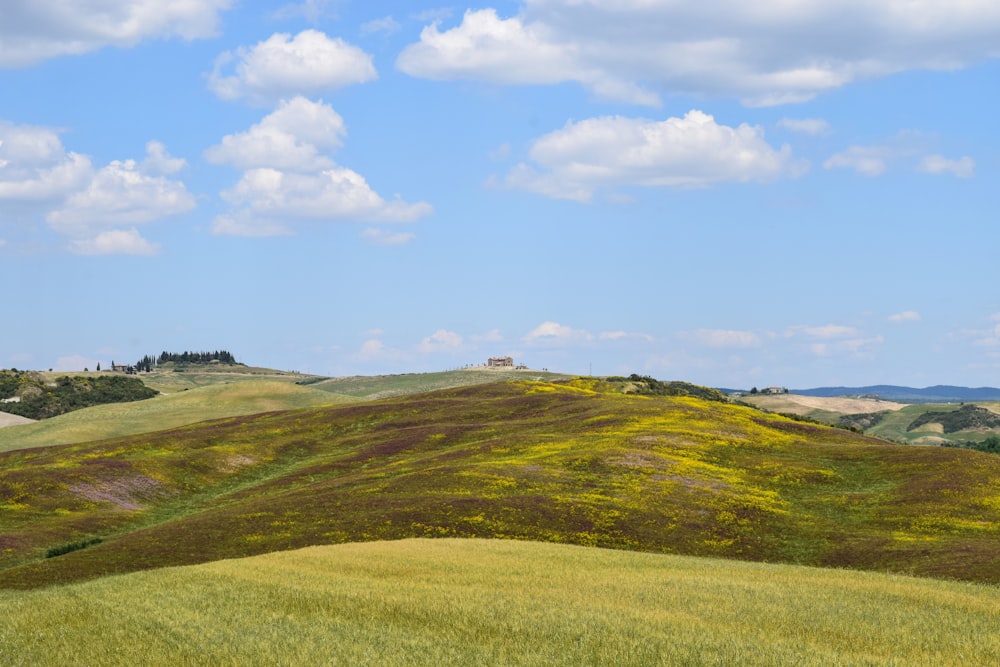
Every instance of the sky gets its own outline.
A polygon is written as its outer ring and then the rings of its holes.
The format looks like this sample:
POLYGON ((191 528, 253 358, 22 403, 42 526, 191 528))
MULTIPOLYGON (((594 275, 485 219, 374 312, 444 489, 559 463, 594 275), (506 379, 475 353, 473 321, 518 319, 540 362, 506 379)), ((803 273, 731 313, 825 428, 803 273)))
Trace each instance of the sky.
POLYGON ((639 374, 729 388, 888 384, 1000 386, 1000 131, 1000 4, 993 0, 775 0, 755 4, 736 0, 531 0, 450 5, 418 2, 177 0, 0 1, 0 367, 74 371, 136 360, 149 353, 227 349, 249 365, 335 376, 448 370, 510 354, 518 364, 575 374, 639 374))

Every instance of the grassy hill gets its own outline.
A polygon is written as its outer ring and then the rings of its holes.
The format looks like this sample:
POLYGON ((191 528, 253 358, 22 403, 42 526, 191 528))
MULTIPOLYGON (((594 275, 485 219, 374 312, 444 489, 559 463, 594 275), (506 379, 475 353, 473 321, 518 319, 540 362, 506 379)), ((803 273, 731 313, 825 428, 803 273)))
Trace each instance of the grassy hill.
POLYGON ((568 380, 573 376, 545 371, 472 368, 452 371, 372 376, 355 376, 336 378, 309 378, 299 382, 317 389, 360 400, 373 400, 458 387, 493 383, 510 379, 536 381, 568 380))
POLYGON ((1000 434, 1000 428, 991 422, 1000 419, 1000 403, 990 402, 964 404, 965 413, 970 413, 967 419, 948 418, 952 412, 961 412, 963 405, 924 403, 908 405, 891 401, 857 398, 808 396, 793 394, 742 396, 740 400, 772 412, 795 415, 828 424, 860 427, 865 434, 895 442, 922 445, 935 445, 973 441, 981 441, 990 436, 1000 434), (973 410, 976 406, 990 411, 994 416, 991 421, 982 419, 980 410, 973 410))
MULTIPOLYGON (((495 382, 510 378, 529 380, 569 379, 567 375, 537 371, 490 371, 474 369, 433 373, 327 378, 241 365, 179 365, 168 363, 155 371, 138 375, 145 385, 159 392, 160 396, 140 402, 87 408, 36 423, 0 430, 0 452, 29 447, 77 443, 162 430, 213 419, 314 406, 400 396, 434 390, 495 382)), ((111 376, 111 372, 69 374, 74 377, 111 376)), ((67 374, 38 373, 49 381, 67 374)))
MULTIPOLYGON (((122 436, 152 432, 219 418, 337 403, 346 400, 332 394, 297 385, 291 382, 249 376, 238 381, 194 384, 191 389, 173 384, 175 391, 142 401, 95 406, 33 423, 6 427, 0 430, 0 452, 24 448, 77 443, 122 436)), ((154 381, 154 386, 165 387, 168 382, 154 381)))
POLYGON ((221 665, 343 664, 348 665, 774 665, 907 665, 940 667, 999 664, 1000 634, 996 631, 1000 592, 996 587, 877 574, 636 553, 538 543, 446 539, 366 543, 313 548, 195 566, 138 573, 31 592, 0 592, 0 665, 221 665))
POLYGON ((240 417, 100 442, 6 452, 0 461, 0 587, 30 587, 164 566, 190 564, 322 544, 418 537, 496 537, 766 561, 879 570, 998 583, 1000 573, 1000 456, 954 449, 895 446, 846 431, 797 422, 743 407, 685 397, 651 397, 607 393, 608 385, 593 379, 568 383, 516 382, 459 388, 368 403, 240 417), (47 550, 103 541, 50 559, 47 550))

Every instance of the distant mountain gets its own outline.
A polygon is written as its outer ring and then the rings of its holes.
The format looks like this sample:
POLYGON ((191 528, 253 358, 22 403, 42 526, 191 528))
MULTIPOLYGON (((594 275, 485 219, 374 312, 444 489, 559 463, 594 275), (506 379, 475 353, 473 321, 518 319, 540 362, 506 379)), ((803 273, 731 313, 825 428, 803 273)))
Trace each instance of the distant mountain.
POLYGON ((937 385, 925 388, 918 388, 890 385, 875 385, 860 387, 824 387, 809 389, 800 389, 788 390, 792 393, 809 396, 825 397, 856 396, 876 396, 883 399, 909 403, 1000 401, 1000 389, 989 387, 972 388, 946 385, 937 385))

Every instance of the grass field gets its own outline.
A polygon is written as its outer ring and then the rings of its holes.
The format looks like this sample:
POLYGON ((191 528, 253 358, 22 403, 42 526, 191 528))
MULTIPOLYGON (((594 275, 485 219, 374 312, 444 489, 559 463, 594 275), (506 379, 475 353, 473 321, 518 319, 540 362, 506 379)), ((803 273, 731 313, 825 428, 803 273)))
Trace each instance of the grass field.
POLYGON ((963 667, 1000 664, 1000 588, 866 573, 646 554, 527 542, 441 539, 338 545, 120 576, 33 592, 0 592, 0 664, 13 666, 82 665, 568 665, 842 665, 963 667))
POLYGON ((497 537, 649 551, 876 570, 1000 583, 1000 456, 963 450, 892 445, 842 430, 805 424, 746 408, 691 398, 629 396, 605 392, 596 379, 564 383, 515 382, 453 389, 374 402, 234 418, 102 442, 0 453, 0 587, 31 587, 164 566, 190 564, 324 544, 416 537, 497 537), (46 551, 99 538, 103 541, 55 558, 45 558, 46 551))
MULTIPOLYGON (((147 400, 96 406, 29 424, 0 428, 0 451, 34 447, 77 443, 163 430, 212 419, 344 402, 345 398, 285 381, 261 379, 257 376, 246 376, 237 381, 203 382, 186 387, 178 384, 172 385, 174 391, 147 400)), ((161 388, 169 383, 162 380, 148 383, 161 388)))
POLYGON ((492 383, 508 380, 521 380, 544 381, 567 380, 572 377, 552 372, 529 370, 489 370, 473 368, 461 370, 431 373, 367 376, 356 376, 325 379, 309 386, 340 395, 358 399, 371 400, 426 392, 457 387, 492 383))

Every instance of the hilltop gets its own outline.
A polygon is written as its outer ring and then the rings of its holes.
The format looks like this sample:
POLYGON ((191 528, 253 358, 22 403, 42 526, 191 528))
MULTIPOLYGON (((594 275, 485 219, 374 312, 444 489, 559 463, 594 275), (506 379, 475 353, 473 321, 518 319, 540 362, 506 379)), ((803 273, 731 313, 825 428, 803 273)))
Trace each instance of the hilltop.
POLYGON ((0 536, 0 587, 28 587, 172 565, 191 564, 322 544, 417 537, 485 537, 569 543, 634 550, 912 573, 1000 583, 1000 505, 1000 457, 965 450, 897 446, 840 429, 798 422, 745 407, 691 397, 625 395, 600 380, 580 379, 562 383, 518 381, 462 387, 362 403, 230 418, 142 436, 0 453, 0 536))

